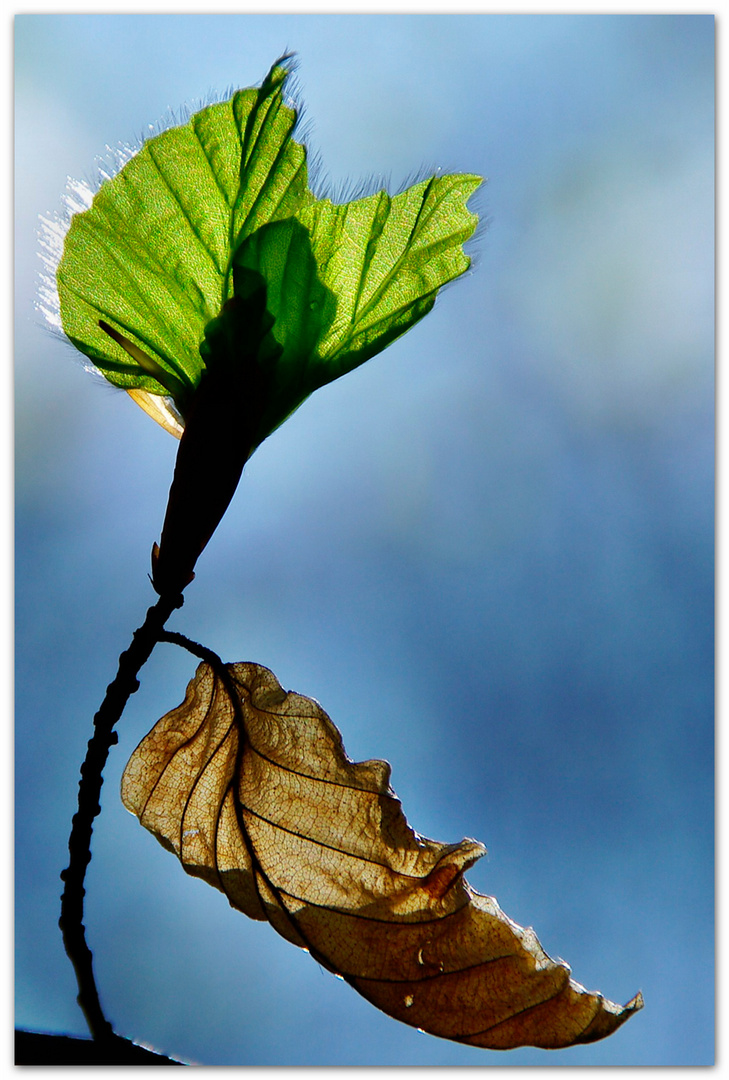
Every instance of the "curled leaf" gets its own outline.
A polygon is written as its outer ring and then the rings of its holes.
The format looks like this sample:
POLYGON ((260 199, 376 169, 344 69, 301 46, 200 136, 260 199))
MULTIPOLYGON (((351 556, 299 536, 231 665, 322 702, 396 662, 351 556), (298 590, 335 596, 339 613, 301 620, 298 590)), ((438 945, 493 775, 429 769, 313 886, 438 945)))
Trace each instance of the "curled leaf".
POLYGON ((282 936, 305 949, 388 1015, 435 1035, 486 1048, 507 1049, 525 1044, 553 1049, 608 1036, 643 1005, 639 994, 623 1008, 573 982, 567 964, 547 957, 533 931, 511 922, 493 898, 472 891, 462 875, 486 850, 473 839, 446 846, 418 836, 409 826, 389 783, 390 768, 384 761, 352 762, 346 756, 339 732, 316 701, 283 690, 273 674, 259 665, 243 663, 216 669, 203 662, 188 687, 185 702, 162 718, 133 754, 122 777, 123 802, 190 873, 224 891, 231 905, 255 919, 267 919, 282 936))

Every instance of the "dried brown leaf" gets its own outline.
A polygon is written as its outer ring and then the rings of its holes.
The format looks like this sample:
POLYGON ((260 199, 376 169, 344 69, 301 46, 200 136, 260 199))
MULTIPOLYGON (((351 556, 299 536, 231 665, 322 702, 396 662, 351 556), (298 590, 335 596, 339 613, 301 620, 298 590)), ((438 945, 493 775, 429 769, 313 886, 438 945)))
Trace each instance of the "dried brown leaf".
POLYGON ((237 663, 217 672, 203 662, 188 687, 185 701, 161 720, 132 755, 121 782, 124 804, 159 841, 179 857, 185 870, 224 891, 232 905, 254 919, 267 919, 285 938, 302 947, 390 1016, 437 1036, 496 1050, 526 1045, 555 1049, 608 1036, 642 1005, 640 993, 623 1008, 572 981, 569 966, 546 955, 533 931, 511 922, 492 898, 473 891, 462 875, 486 850, 473 839, 445 846, 419 836, 409 826, 389 784, 390 768, 384 761, 352 762, 347 758, 338 729, 315 701, 283 690, 271 671, 255 664, 237 663))

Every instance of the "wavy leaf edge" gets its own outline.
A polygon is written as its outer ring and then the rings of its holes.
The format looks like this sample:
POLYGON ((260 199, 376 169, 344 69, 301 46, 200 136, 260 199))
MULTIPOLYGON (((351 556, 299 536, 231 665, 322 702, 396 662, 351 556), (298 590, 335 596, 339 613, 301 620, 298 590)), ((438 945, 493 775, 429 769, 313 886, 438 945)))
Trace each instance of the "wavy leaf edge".
POLYGON ((249 662, 215 667, 203 661, 188 686, 184 702, 161 719, 133 752, 122 779, 122 802, 165 847, 176 854, 188 874, 199 876, 226 894, 230 905, 255 919, 265 919, 284 937, 301 947, 388 1015, 436 1036, 495 1050, 527 1045, 551 1049, 604 1039, 644 1005, 640 992, 622 1007, 574 981, 567 963, 548 957, 532 928, 523 928, 505 915, 494 898, 473 891, 462 875, 487 850, 475 839, 442 845, 421 836, 410 827, 390 783, 390 766, 382 761, 351 762, 338 729, 316 701, 284 690, 270 669, 249 662))

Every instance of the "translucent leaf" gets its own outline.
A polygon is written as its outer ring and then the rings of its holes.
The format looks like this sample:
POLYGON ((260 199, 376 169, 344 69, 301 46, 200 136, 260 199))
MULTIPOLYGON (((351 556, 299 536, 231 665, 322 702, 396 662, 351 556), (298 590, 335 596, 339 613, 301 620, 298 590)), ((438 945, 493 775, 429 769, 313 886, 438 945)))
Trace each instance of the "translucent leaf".
POLYGON ((289 216, 313 197, 308 188, 305 149, 291 137, 297 113, 284 104, 282 93, 287 71, 281 64, 273 67, 260 89, 239 90, 229 100, 200 110, 186 123, 149 139, 116 176, 102 184, 89 209, 73 216, 56 276, 63 330, 114 385, 158 395, 171 395, 184 416, 203 368, 199 350, 206 326, 232 294, 231 256, 240 242, 264 223, 289 216), (157 374, 99 325, 102 320, 157 366, 157 374), (165 379, 165 372, 174 379, 174 390, 165 379))
POLYGON ((276 222, 250 235, 236 252, 235 265, 260 272, 267 284, 268 310, 274 319, 272 334, 283 348, 275 368, 276 390, 260 434, 263 439, 314 390, 353 369, 379 352, 414 325, 433 308, 438 290, 467 270, 471 262, 462 249, 477 225, 477 216, 467 209, 467 201, 483 180, 475 175, 451 175, 428 179, 391 198, 385 191, 340 206, 327 199, 310 203, 297 213, 295 222, 276 222))
POLYGON ((643 1004, 639 994, 623 1008, 573 982, 567 964, 547 957, 532 930, 519 927, 502 912, 494 899, 472 891, 462 875, 486 850, 473 839, 447 846, 422 838, 409 827, 389 783, 390 767, 383 761, 354 763, 346 757, 339 732, 315 701, 284 691, 268 669, 244 662, 218 671, 201 663, 182 704, 162 719, 131 756, 122 780, 123 802, 162 843, 179 857, 185 870, 224 891, 232 905, 255 919, 267 919, 281 935, 305 949, 387 1014, 432 1034, 481 1047, 503 1050, 522 1045, 556 1048, 607 1037, 643 1004))
MULTIPOLYGON (((465 271, 470 263, 462 248, 478 221, 465 204, 482 179, 474 176, 440 176, 425 180, 393 198, 384 191, 342 206, 316 199, 308 186, 305 148, 292 138, 297 113, 283 102, 286 68, 280 63, 273 67, 260 89, 239 90, 228 101, 206 107, 182 125, 149 139, 116 175, 102 184, 89 209, 73 215, 56 276, 62 329, 109 381, 123 388, 156 420, 179 437, 206 365, 217 362, 209 328, 223 318, 243 270, 263 276, 276 347, 256 358, 268 372, 268 400, 251 446, 251 453, 313 390, 369 359, 430 311, 440 288, 465 271)), ((245 348, 226 332, 226 364, 245 348)), ((243 403, 248 387, 231 385, 231 392, 243 403)))

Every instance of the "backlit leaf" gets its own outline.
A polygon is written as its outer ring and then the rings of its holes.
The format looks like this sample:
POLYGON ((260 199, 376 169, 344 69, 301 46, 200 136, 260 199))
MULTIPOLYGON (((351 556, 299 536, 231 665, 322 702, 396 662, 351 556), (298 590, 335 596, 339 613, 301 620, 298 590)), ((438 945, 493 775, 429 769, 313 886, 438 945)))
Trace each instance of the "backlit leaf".
POLYGON ((264 223, 290 216, 314 197, 308 189, 305 148, 291 137, 297 113, 283 102, 282 89, 288 73, 281 64, 273 67, 260 89, 239 90, 229 100, 200 110, 187 123, 150 138, 117 175, 102 184, 89 210, 73 216, 56 277, 63 331, 111 382, 126 389, 140 389, 160 396, 171 390, 99 327, 99 320, 106 321, 188 390, 188 396, 171 394, 183 417, 203 368, 199 350, 207 323, 218 315, 233 291, 231 257, 240 242, 264 223))
POLYGON ((268 669, 243 662, 218 671, 201 663, 182 704, 161 720, 133 753, 122 780, 123 802, 162 843, 179 857, 185 870, 224 891, 233 906, 255 919, 267 919, 282 936, 302 947, 389 1015, 432 1034, 480 1047, 506 1049, 522 1045, 556 1048, 606 1037, 643 1005, 639 994, 623 1008, 573 982, 567 964, 547 957, 532 930, 519 927, 502 912, 494 899, 472 891, 462 875, 486 850, 473 839, 446 846, 421 837, 409 827, 389 783, 390 767, 383 761, 355 763, 347 759, 338 730, 315 701, 284 691, 268 669))
MULTIPOLYGON (((256 361, 268 370, 268 400, 250 449, 250 453, 315 389, 361 364, 411 327, 431 309, 439 289, 469 268, 463 245, 473 233, 478 218, 465 207, 482 178, 469 175, 431 177, 392 198, 383 191, 341 206, 315 196, 309 187, 305 147, 292 138, 298 115, 282 97, 288 72, 281 61, 273 67, 260 88, 237 91, 228 101, 205 107, 184 124, 152 137, 96 194, 89 208, 73 215, 56 276, 61 326, 70 339, 112 383, 124 388, 155 419, 179 437, 206 366, 216 361, 209 328, 223 318, 244 269, 262 276, 277 349, 262 352, 256 361)), ((246 348, 228 335, 226 363, 246 348)), ((232 381, 230 391, 243 403, 248 388, 232 381)))
POLYGON ((432 177, 391 198, 384 190, 351 203, 337 205, 326 199, 311 203, 299 211, 294 221, 276 222, 250 235, 235 254, 235 265, 260 272, 267 284, 267 307, 274 320, 272 336, 284 347, 275 364, 275 392, 262 426, 261 439, 282 422, 311 392, 362 364, 412 327, 432 309, 439 289, 466 271, 471 263, 462 248, 475 229, 477 218, 465 205, 482 180, 475 175, 432 177))

